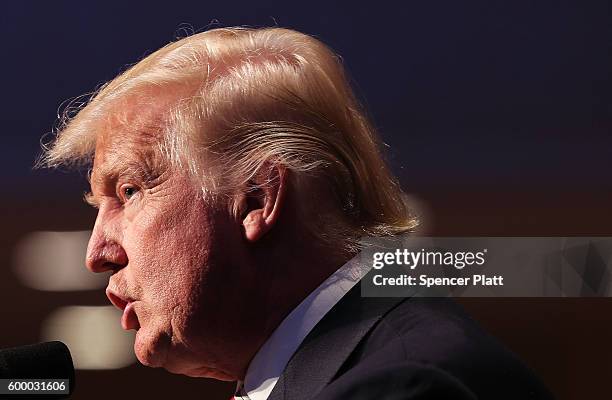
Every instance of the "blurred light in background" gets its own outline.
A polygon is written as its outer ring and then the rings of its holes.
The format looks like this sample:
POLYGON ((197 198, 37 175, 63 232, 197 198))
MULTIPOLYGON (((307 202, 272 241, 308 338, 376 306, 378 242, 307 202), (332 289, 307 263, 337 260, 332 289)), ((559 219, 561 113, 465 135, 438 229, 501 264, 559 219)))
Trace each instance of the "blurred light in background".
POLYGON ((45 291, 83 291, 104 288, 108 281, 108 274, 94 274, 85 269, 85 258, 87 245, 91 231, 74 231, 72 232, 33 232, 22 239, 16 246, 13 261, 14 272, 23 285, 35 289, 45 291))
POLYGON ((121 312, 112 306, 69 306, 60 308, 50 314, 43 324, 41 330, 41 341, 59 340, 65 343, 71 351, 75 368, 80 369, 116 369, 129 366, 136 360, 133 349, 135 331, 124 331, 120 324, 121 312))

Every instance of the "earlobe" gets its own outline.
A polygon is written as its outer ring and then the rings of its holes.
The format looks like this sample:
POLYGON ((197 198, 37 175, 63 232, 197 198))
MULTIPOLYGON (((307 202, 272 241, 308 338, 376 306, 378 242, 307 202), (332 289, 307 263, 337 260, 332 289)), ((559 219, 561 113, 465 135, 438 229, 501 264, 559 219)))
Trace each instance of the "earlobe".
POLYGON ((259 173, 253 183, 257 190, 250 190, 243 196, 243 209, 241 217, 241 222, 243 227, 246 241, 255 242, 259 240, 275 226, 281 211, 284 205, 287 182, 287 169, 280 165, 272 165, 267 168, 261 168, 267 173, 259 173))
POLYGON ((245 238, 250 242, 254 242, 258 240, 264 235, 267 231, 265 224, 265 220, 263 216, 263 209, 256 209, 258 210, 253 210, 247 213, 242 222, 244 229, 245 234, 245 238))

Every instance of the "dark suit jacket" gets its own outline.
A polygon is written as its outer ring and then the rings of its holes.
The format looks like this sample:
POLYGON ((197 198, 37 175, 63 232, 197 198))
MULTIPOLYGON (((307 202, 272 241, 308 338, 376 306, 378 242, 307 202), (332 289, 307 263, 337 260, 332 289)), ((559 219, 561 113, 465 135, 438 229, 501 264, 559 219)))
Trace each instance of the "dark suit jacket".
POLYGON ((293 356, 270 395, 269 400, 300 400, 304 399, 329 400, 472 399, 492 400, 553 399, 550 394, 529 369, 494 339, 483 331, 452 300, 440 298, 361 298, 360 285, 356 285, 313 329, 293 356))

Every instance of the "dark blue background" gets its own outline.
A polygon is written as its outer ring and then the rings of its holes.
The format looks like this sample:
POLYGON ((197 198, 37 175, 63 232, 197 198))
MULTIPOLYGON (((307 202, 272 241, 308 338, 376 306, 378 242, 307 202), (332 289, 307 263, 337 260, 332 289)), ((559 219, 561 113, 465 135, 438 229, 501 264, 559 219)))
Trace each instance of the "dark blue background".
MULTIPOLYGON (((92 90, 149 53, 176 38, 212 26, 252 25, 289 27, 317 36, 341 54, 388 147, 389 157, 405 188, 422 205, 424 233, 441 236, 533 236, 612 235, 612 94, 609 75, 612 70, 612 21, 610 1, 460 1, 454 0, 411 2, 290 2, 200 1, 196 2, 22 1, 0 1, 0 126, 2 143, 0 147, 0 300, 0 320, 7 322, 0 338, 0 348, 37 342, 41 324, 53 310, 68 305, 109 305, 103 291, 45 293, 23 287, 11 271, 15 248, 31 231, 83 230, 92 228, 96 214, 79 199, 87 183, 82 174, 32 170, 42 135, 52 130, 60 104, 92 90)), ((609 397, 612 321, 612 299, 490 299, 460 299, 471 315, 536 371, 560 399, 609 397)), ((117 396, 155 398, 170 396, 188 398, 227 399, 233 390, 233 385, 169 374, 164 371, 135 365, 121 370, 79 371, 76 398, 105 399, 117 396)))
POLYGON ((539 2, 444 1, 416 2, 318 3, 306 2, 158 2, 3 2, 0 14, 1 52, 1 122, 3 142, 0 169, 7 194, 46 190, 51 186, 68 193, 83 185, 82 177, 54 172, 32 171, 31 167, 40 150, 39 137, 52 130, 60 103, 92 90, 149 53, 179 36, 211 26, 253 25, 290 27, 317 36, 341 54, 390 151, 389 157, 407 190, 429 187, 474 186, 592 188, 610 188, 612 175, 612 100, 610 80, 612 45, 610 5, 605 1, 539 2))

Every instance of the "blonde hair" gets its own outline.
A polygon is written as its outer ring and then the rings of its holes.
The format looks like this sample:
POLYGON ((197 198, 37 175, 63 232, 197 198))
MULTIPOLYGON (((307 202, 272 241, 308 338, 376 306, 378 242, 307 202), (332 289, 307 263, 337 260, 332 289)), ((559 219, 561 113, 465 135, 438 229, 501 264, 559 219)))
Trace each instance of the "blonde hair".
POLYGON ((65 113, 55 138, 46 148, 41 163, 47 166, 90 163, 95 149, 96 124, 122 108, 111 106, 121 103, 143 106, 154 104, 157 96, 172 92, 177 99, 167 111, 159 128, 163 132, 158 148, 169 162, 206 181, 207 190, 217 195, 239 193, 266 163, 279 163, 289 170, 294 178, 292 184, 306 202, 309 197, 307 181, 314 179, 327 182, 335 198, 340 223, 337 227, 312 214, 304 220, 318 236, 354 252, 361 236, 392 235, 412 231, 418 223, 405 203, 402 190, 383 160, 378 136, 352 92, 339 57, 321 42, 305 34, 283 28, 222 28, 199 33, 172 43, 151 54, 105 85, 86 102, 65 113), (205 160, 217 166, 213 175, 204 171, 205 160))

